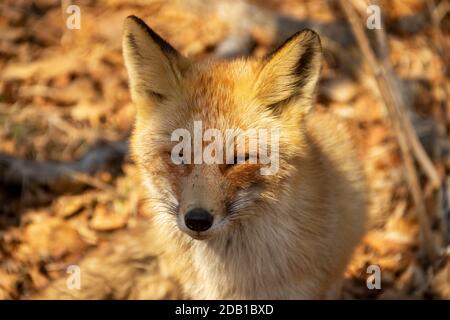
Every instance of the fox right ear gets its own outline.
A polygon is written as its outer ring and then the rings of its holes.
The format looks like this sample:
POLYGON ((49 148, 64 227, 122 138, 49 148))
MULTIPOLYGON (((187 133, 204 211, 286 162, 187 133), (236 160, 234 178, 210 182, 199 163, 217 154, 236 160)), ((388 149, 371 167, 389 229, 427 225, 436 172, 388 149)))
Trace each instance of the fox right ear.
POLYGON ((290 38, 280 47, 262 61, 261 65, 261 69, 254 84, 257 97, 262 105, 281 111, 292 111, 294 115, 299 112, 303 113, 307 112, 311 106, 316 86, 318 81, 321 68, 322 57, 320 39, 314 31, 306 29, 297 33, 290 38), (298 107, 290 108, 286 106, 291 102, 297 102, 293 104, 298 107))
POLYGON ((166 98, 171 95, 176 94, 177 90, 180 86, 180 82, 183 72, 188 66, 188 61, 181 54, 162 38, 140 19, 135 16, 130 16, 126 18, 124 25, 123 44, 123 53, 126 67, 128 71, 132 99, 136 102, 154 103, 166 98))

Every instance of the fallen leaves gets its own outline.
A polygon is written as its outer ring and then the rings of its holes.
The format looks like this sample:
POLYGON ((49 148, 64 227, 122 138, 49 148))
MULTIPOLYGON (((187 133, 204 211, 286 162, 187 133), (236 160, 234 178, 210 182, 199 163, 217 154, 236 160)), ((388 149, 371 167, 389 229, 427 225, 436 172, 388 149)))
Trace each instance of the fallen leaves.
POLYGON ((96 206, 91 220, 89 226, 93 229, 97 231, 111 231, 119 229, 125 227, 128 221, 128 215, 124 212, 112 212, 108 206, 103 205, 96 206))
POLYGON ((18 254, 24 258, 37 256, 39 258, 47 259, 51 258, 56 259, 63 257, 68 254, 82 251, 86 246, 78 233, 68 222, 56 217, 49 217, 51 218, 37 219, 25 227, 22 240, 24 244, 18 249, 18 254))
MULTIPOLYGON (((237 21, 227 12, 202 9, 216 2, 190 2, 166 1, 104 0, 96 2, 78 1, 82 8, 82 30, 72 31, 64 28, 60 2, 56 0, 27 1, 23 0, 5 0, 1 2, 0 37, 0 151, 18 157, 36 160, 74 161, 83 157, 92 145, 102 140, 125 140, 134 122, 134 108, 131 104, 121 50, 122 19, 129 14, 138 14, 182 52, 194 58, 208 57, 238 28, 249 28, 245 20, 237 21)), ((450 299, 450 265, 446 254, 436 270, 425 262, 419 248, 419 228, 404 179, 404 173, 396 142, 372 80, 354 56, 354 49, 340 46, 338 41, 330 46, 324 42, 325 62, 319 96, 320 110, 346 119, 359 145, 369 185, 370 220, 368 233, 356 251, 346 273, 344 297, 348 299, 361 298, 400 299, 435 298, 450 299), (382 290, 368 290, 366 284, 369 265, 379 265, 382 273, 382 290)), ((0 299, 21 298, 36 290, 40 290, 93 247, 100 246, 119 230, 131 228, 139 223, 139 219, 150 214, 144 210, 142 191, 137 168, 127 160, 122 166, 124 175, 103 174, 82 176, 84 188, 69 189, 63 184, 47 188, 37 187, 25 194, 23 184, 0 186, 0 299)), ((422 21, 424 0, 412 0, 404 3, 385 1, 391 60, 397 72, 408 85, 415 111, 421 118, 415 124, 432 153, 443 177, 450 171, 450 161, 440 161, 449 148, 445 121, 448 105, 441 82, 450 89, 450 83, 443 73, 446 65, 430 44, 427 21, 422 21), (416 16, 418 19, 401 20, 406 16, 416 16)), ((293 19, 335 24, 337 31, 342 27, 331 4, 311 1, 299 3, 295 0, 271 1, 256 1, 273 12, 283 12, 293 19)), ((159 269, 152 270, 153 274, 141 281, 133 294, 133 298, 178 298, 180 294, 176 284, 159 269)), ((246 35, 256 47, 245 48, 258 58, 271 51, 279 30, 270 30, 271 24, 265 21, 246 35)), ((442 204, 434 204, 430 195, 427 204, 431 213, 438 210, 442 204)), ((445 246, 445 238, 435 230, 436 243, 445 246)))
POLYGON ((447 258, 445 263, 444 263, 442 268, 437 272, 432 281, 432 291, 436 297, 438 297, 441 299, 445 299, 449 300, 450 298, 450 260, 447 255, 447 258))

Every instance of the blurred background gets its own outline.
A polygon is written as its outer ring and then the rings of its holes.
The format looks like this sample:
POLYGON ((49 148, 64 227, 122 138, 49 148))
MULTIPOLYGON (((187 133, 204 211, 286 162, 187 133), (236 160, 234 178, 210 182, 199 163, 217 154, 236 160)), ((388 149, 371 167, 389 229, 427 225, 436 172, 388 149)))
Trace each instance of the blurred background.
MULTIPOLYGON (((184 54, 194 59, 235 57, 249 55, 262 57, 299 29, 308 28, 316 30, 322 38, 325 62, 315 111, 331 113, 347 122, 356 138, 369 183, 370 219, 369 228, 346 273, 343 298, 348 299, 450 299, 450 250, 449 185, 450 157, 448 92, 449 88, 450 2, 437 0, 404 0, 382 1, 348 0, 262 0, 244 1, 222 0, 151 1, 139 0, 1 0, 0 8, 0 299, 18 299, 40 291, 54 279, 65 274, 66 268, 119 232, 133 227, 148 214, 143 209, 143 194, 136 168, 127 153, 127 139, 133 124, 134 113, 127 87, 127 76, 121 53, 121 30, 124 17, 135 13, 184 54), (370 264, 381 267, 381 289, 369 290, 367 268, 370 264)), ((175 284, 168 285, 166 280, 154 294, 155 299, 180 297, 175 284)))

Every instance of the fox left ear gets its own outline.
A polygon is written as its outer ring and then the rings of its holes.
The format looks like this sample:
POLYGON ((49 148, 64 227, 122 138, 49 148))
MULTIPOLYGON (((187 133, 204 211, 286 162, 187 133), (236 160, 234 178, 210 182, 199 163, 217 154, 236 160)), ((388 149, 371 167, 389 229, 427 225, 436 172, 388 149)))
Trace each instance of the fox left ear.
POLYGON ((263 106, 275 109, 281 110, 286 103, 294 102, 302 108, 301 113, 307 112, 312 106, 315 90, 320 74, 322 59, 322 50, 319 36, 312 30, 306 29, 295 34, 276 50, 271 54, 264 58, 262 65, 255 84, 257 98, 263 106))
POLYGON ((139 112, 140 102, 147 108, 149 104, 153 105, 170 96, 178 93, 178 91, 183 73, 189 64, 188 60, 162 38, 140 19, 135 16, 130 16, 126 18, 124 25, 123 44, 123 53, 125 62, 128 72, 132 97, 135 103, 137 102, 139 112))

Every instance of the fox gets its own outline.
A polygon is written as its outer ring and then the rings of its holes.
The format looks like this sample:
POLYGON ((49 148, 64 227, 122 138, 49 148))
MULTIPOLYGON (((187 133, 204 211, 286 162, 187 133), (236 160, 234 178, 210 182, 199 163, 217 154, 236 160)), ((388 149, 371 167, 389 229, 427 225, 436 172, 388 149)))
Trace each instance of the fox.
MULTIPOLYGON (((81 290, 67 290, 63 278, 46 289, 42 297, 67 299, 146 298, 144 283, 152 282, 155 271, 154 259, 160 259, 165 279, 173 279, 182 288, 181 297, 196 299, 339 299, 346 267, 365 230, 366 212, 366 182, 353 137, 345 124, 331 115, 313 110, 322 66, 322 51, 319 34, 308 29, 297 32, 264 58, 245 57, 228 60, 210 59, 197 61, 184 56, 139 18, 135 16, 125 18, 123 37, 123 56, 128 73, 131 98, 136 108, 136 117, 130 143, 131 155, 138 168, 147 195, 146 204, 151 217, 133 231, 126 232, 88 256, 80 264, 83 279, 81 290), (250 162, 246 153, 241 161, 213 163, 182 161, 176 164, 173 160, 174 142, 171 138, 174 131, 181 128, 193 134, 194 121, 201 121, 204 129, 213 128, 224 135, 227 128, 250 129, 277 129, 279 133, 277 142, 278 160, 277 170, 265 175, 260 170, 268 164, 250 162)), ((192 150, 188 147, 178 154, 185 160, 192 159, 192 150)))

